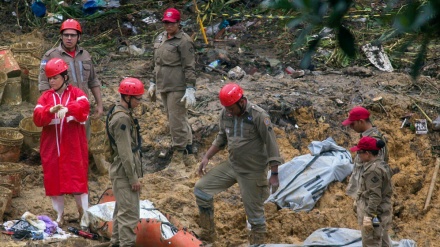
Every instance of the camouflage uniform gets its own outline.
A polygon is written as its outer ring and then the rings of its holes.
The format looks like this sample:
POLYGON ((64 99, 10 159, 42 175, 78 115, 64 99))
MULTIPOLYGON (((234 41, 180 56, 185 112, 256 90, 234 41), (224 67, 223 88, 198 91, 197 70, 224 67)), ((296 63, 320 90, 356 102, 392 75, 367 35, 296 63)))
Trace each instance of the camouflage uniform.
POLYGON ((111 136, 110 141, 113 137, 114 143, 111 141, 113 153, 112 158, 113 161, 110 167, 109 172, 114 194, 116 199, 116 204, 113 216, 113 229, 111 241, 113 245, 126 246, 134 246, 136 238, 134 230, 140 218, 139 191, 132 191, 131 185, 138 182, 138 178, 142 177, 142 172, 140 150, 139 130, 137 120, 132 117, 131 112, 118 103, 111 114, 108 119, 108 132, 111 136))
POLYGON ((196 78, 195 71, 195 62, 194 45, 192 39, 180 29, 172 38, 168 39, 166 31, 159 34, 154 43, 154 61, 155 65, 154 70, 157 91, 161 96, 169 123, 173 146, 177 150, 182 151, 186 149, 187 145, 192 145, 192 132, 188 120, 187 110, 184 102, 180 102, 185 93, 186 87, 195 87, 196 78))
MULTIPOLYGON (((359 158, 357 154, 354 160, 354 166, 352 174, 350 178, 350 180, 346 190, 347 195, 348 195, 353 198, 356 198, 358 187, 359 189, 359 183, 360 177, 364 169, 364 167, 359 158)), ((378 140, 380 139, 386 143, 386 139, 384 137, 376 127, 373 127, 369 129, 362 133, 361 132, 360 138, 367 136, 373 137, 374 138, 378 140)), ((379 158, 383 160, 387 163, 389 158, 388 155, 388 151, 386 146, 380 150, 378 156, 379 158)), ((388 163, 387 165, 386 164, 388 170, 389 168, 388 163)))
POLYGON ((219 132, 212 145, 216 146, 220 148, 228 147, 229 156, 228 160, 216 166, 205 175, 196 183, 194 191, 199 208, 206 209, 213 209, 213 196, 237 183, 238 183, 248 221, 251 225, 252 232, 266 233, 266 221, 264 213, 264 202, 269 195, 269 184, 267 178, 268 166, 269 162, 276 161, 283 164, 282 158, 280 156, 275 134, 268 114, 261 108, 247 101, 245 112, 239 117, 231 115, 224 108, 220 115, 219 132))
POLYGON ((364 247, 369 246, 379 246, 386 247, 391 246, 391 242, 387 231, 388 231, 392 221, 392 206, 391 202, 392 192, 391 175, 388 168, 388 165, 379 157, 372 161, 363 163, 364 170, 360 178, 359 189, 357 195, 357 216, 358 222, 362 227, 362 244, 364 247), (380 225, 376 227, 363 227, 363 220, 364 216, 372 217, 377 216, 380 221, 380 225))

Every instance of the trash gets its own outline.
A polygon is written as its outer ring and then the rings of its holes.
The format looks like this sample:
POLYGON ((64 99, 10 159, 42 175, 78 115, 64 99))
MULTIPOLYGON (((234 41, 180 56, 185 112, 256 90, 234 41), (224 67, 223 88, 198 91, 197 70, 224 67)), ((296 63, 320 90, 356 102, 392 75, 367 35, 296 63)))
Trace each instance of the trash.
POLYGON ((136 27, 129 22, 124 22, 122 26, 123 26, 124 30, 128 33, 132 32, 130 33, 136 35, 137 35, 138 32, 137 31, 136 27))
POLYGON ((95 13, 98 9, 99 7, 96 1, 92 0, 91 0, 84 2, 82 9, 83 13, 87 15, 91 15, 95 13))
POLYGON ((120 3, 119 0, 109 0, 107 3, 106 7, 111 8, 116 8, 120 7, 120 3))
POLYGON ((119 48, 119 52, 122 53, 128 53, 132 55, 141 55, 145 52, 145 48, 139 48, 135 46, 137 45, 131 45, 129 46, 123 46, 119 48))
POLYGON ((142 22, 149 24, 153 24, 158 22, 158 19, 153 16, 148 16, 150 17, 147 17, 141 20, 144 21, 142 22))
POLYGON ((159 154, 158 157, 161 158, 165 158, 167 154, 167 151, 166 150, 162 150, 159 154))
POLYGON ((88 239, 96 240, 98 239, 98 235, 93 233, 88 232, 80 230, 74 227, 68 227, 68 231, 74 233, 76 235, 81 236, 88 239))
POLYGON ((392 72, 393 68, 389 59, 387 55, 384 51, 382 46, 376 46, 371 44, 367 44, 361 47, 369 61, 377 68, 382 71, 388 72, 392 72))
POLYGON ((212 62, 208 65, 210 67, 205 67, 205 70, 208 72, 212 71, 212 68, 216 68, 217 67, 221 64, 221 60, 217 59, 219 60, 216 60, 212 62))
POLYGON ((427 134, 428 132, 427 123, 426 119, 416 119, 415 122, 415 130, 416 134, 427 134))
POLYGON ((342 106, 344 104, 342 100, 338 99, 335 99, 335 101, 338 106, 342 106))
POLYGON ((246 74, 246 73, 241 67, 237 66, 236 66, 228 72, 228 78, 232 80, 239 80, 243 78, 246 74))
POLYGON ((305 71, 303 70, 295 70, 290 76, 293 78, 297 78, 302 77, 305 75, 305 71))
POLYGON ((60 14, 48 13, 47 16, 47 23, 51 24, 55 24, 60 23, 63 21, 63 17, 62 14, 60 14))
POLYGON ((374 102, 380 102, 383 98, 380 96, 376 97, 371 100, 374 102))
POLYGON ((411 127, 411 123, 410 120, 413 115, 413 113, 407 113, 407 114, 399 118, 402 120, 402 123, 400 128, 407 127, 411 127))
POLYGON ((228 20, 223 20, 223 21, 207 27, 206 26, 205 31, 206 35, 213 36, 211 35, 215 35, 221 30, 222 30, 230 25, 228 20))
POLYGON ((46 7, 44 3, 38 0, 32 3, 34 4, 31 5, 31 9, 33 13, 36 17, 41 17, 45 16, 46 12, 46 7))
POLYGON ((291 74, 295 71, 294 70, 292 67, 288 66, 289 67, 286 67, 285 71, 287 74, 291 74))

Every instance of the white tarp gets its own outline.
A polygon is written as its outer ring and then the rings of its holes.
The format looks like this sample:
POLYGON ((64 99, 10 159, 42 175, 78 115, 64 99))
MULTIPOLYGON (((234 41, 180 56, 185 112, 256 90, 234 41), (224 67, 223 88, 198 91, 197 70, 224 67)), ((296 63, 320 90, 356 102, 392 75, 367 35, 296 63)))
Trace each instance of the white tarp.
MULTIPOLYGON (((346 228, 321 228, 312 233, 303 243, 299 245, 289 244, 271 244, 257 245, 260 247, 303 247, 312 246, 316 247, 321 246, 329 246, 336 247, 340 246, 349 247, 362 247, 361 233, 359 230, 355 230, 346 228)), ((392 247, 416 247, 417 245, 415 241, 407 239, 403 239, 397 242, 392 240, 392 247)))
MULTIPOLYGON (((362 240, 360 231, 346 228, 321 228, 312 233, 303 243, 303 246, 335 246, 358 247, 362 247, 362 240)), ((392 240, 392 247, 416 247, 415 241, 406 239, 404 239, 397 242, 392 240)))
MULTIPOLYGON (((113 221, 113 214, 115 206, 115 201, 99 204, 95 205, 91 207, 86 211, 87 217, 83 217, 81 222, 81 226, 96 226, 103 222, 113 221)), ((161 224, 161 232, 164 239, 168 239, 172 237, 176 232, 175 230, 166 217, 160 211, 156 209, 151 201, 147 200, 140 200, 140 219, 155 219, 165 224, 161 224)))
MULTIPOLYGON (((337 145, 333 139, 330 137, 323 141, 313 141, 308 147, 312 154, 303 155, 296 157, 290 161, 278 167, 280 185, 277 191, 269 196, 266 202, 272 202, 283 208, 290 208, 295 211, 307 211, 311 210, 322 195, 330 183, 336 180, 341 181, 345 179, 352 172, 353 166, 350 152, 343 148, 337 145)), ((269 171, 268 177, 271 175, 269 171)))

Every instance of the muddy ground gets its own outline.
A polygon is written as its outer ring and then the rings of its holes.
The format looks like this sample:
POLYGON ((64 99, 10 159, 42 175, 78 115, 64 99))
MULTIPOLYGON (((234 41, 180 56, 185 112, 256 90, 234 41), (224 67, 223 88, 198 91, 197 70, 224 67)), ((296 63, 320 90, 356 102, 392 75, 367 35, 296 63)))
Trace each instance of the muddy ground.
MULTIPOLYGON (((418 135, 409 127, 401 127, 403 116, 413 112, 411 121, 425 117, 421 109, 433 120, 440 114, 439 99, 440 81, 425 75, 414 81, 402 68, 393 73, 382 72, 364 61, 357 63, 362 67, 333 68, 317 62, 313 71, 307 71, 303 77, 294 78, 282 71, 288 65, 298 70, 298 58, 288 52, 289 44, 277 43, 273 37, 283 37, 283 30, 262 31, 269 24, 260 20, 255 20, 256 26, 238 35, 238 41, 220 42, 203 45, 200 39, 196 40, 198 59, 197 105, 190 113, 197 159, 201 158, 215 137, 218 113, 221 108, 216 95, 228 79, 216 72, 206 72, 203 66, 218 49, 226 50, 232 64, 242 66, 249 74, 237 81, 244 89, 249 100, 258 104, 270 112, 274 124, 281 153, 285 162, 310 151, 306 148, 310 142, 331 137, 341 146, 348 148, 358 143, 358 134, 340 124, 353 106, 362 105, 371 111, 374 123, 386 135, 390 156, 390 166, 397 172, 392 179, 394 187, 393 206, 394 216, 390 234, 393 240, 412 239, 420 246, 438 246, 440 204, 439 189, 437 182, 429 207, 423 210, 437 159, 431 148, 440 146, 440 132, 433 132, 430 124, 428 134, 418 135), (271 67, 267 59, 280 59, 280 66, 271 67), (382 97, 381 102, 373 101, 375 97, 382 97)), ((161 101, 150 102, 147 98, 135 112, 139 118, 142 129, 145 177, 141 179, 143 186, 140 198, 151 200, 157 208, 176 217, 188 229, 199 232, 197 208, 192 190, 197 178, 193 172, 198 165, 188 168, 184 178, 170 172, 161 171, 168 163, 171 155, 167 121, 161 109, 161 101), (168 154, 163 158, 158 158, 161 152, 168 154)), ((118 83, 125 76, 136 76, 147 82, 151 68, 152 34, 161 30, 161 24, 145 25, 138 22, 149 34, 139 37, 130 32, 120 32, 110 24, 83 21, 84 34, 84 45, 92 51, 101 81, 105 111, 116 101, 118 83), (96 49, 97 44, 87 43, 103 33, 116 42, 110 49, 96 49), (146 54, 139 56, 121 53, 119 48, 128 42, 146 49, 146 54)), ((315 230, 325 227, 339 227, 359 229, 352 208, 352 199, 345 195, 347 180, 332 183, 311 212, 296 213, 287 209, 278 210, 274 204, 266 204, 268 235, 267 243, 300 244, 315 230)), ((23 166, 21 196, 12 199, 12 212, 4 215, 3 221, 18 219, 26 210, 38 215, 45 214, 55 218, 50 199, 45 196, 40 160, 37 154, 24 150, 20 161, 23 166)), ((215 219, 219 236, 217 244, 221 246, 247 246, 247 235, 246 220, 237 185, 215 197, 215 219)), ((32 38, 43 44, 43 50, 49 49, 56 41, 57 24, 38 27, 26 26, 20 31, 13 20, 1 27, 1 45, 10 45, 21 40, 32 38)), ((31 116, 33 107, 30 103, 25 102, 16 107, 0 106, 3 126, 16 127, 22 118, 31 116)), ((43 243, 39 241, 25 242, 13 242, 8 235, 0 234, 1 246, 92 246, 98 242, 76 238, 63 242, 43 243)), ((108 176, 99 174, 93 166, 89 174, 90 204, 95 204, 104 190, 110 186, 108 176)), ((72 197, 67 196, 65 215, 68 225, 78 226, 76 206, 72 197)), ((210 161, 214 165, 227 157, 227 152, 221 152, 210 161)), ((2 15, 10 15, 10 5, 1 2, 2 15)), ((161 8, 151 10, 161 12, 161 8)), ((230 64, 225 64, 224 71, 230 64)))

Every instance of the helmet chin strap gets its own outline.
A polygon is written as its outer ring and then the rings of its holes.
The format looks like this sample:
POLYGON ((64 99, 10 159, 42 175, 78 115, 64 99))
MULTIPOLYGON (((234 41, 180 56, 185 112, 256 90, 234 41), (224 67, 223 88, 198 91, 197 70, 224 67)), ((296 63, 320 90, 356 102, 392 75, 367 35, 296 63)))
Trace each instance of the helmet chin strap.
POLYGON ((63 83, 58 89, 55 89, 55 92, 59 93, 57 92, 64 87, 66 85, 67 88, 68 74, 66 79, 65 77, 63 83))
POLYGON ((245 108, 240 105, 241 98, 240 101, 236 103, 238 106, 240 110, 240 112, 239 116, 243 115, 245 111, 245 108))
POLYGON ((127 105, 129 109, 133 108, 131 106, 131 97, 133 96, 126 95, 130 97, 130 100, 127 101, 125 98, 126 97, 122 97, 124 101, 127 105))

